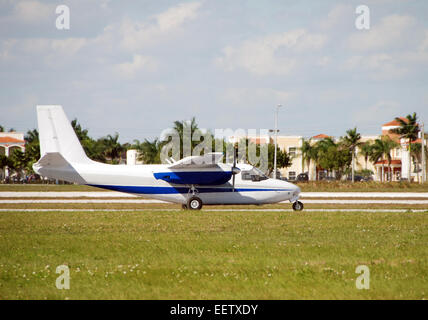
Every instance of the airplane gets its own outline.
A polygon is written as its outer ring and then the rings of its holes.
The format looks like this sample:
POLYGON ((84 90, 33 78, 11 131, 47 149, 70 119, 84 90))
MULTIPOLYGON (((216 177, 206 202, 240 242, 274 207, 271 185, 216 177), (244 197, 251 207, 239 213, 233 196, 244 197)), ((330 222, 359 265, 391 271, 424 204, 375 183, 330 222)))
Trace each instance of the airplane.
POLYGON ((257 168, 248 164, 236 163, 237 153, 235 148, 233 164, 222 163, 223 154, 219 152, 214 152, 203 155, 186 157, 180 160, 166 164, 114 165, 97 162, 87 157, 61 105, 37 105, 37 112, 41 158, 33 166, 34 171, 41 176, 99 188, 137 195, 142 197, 174 203, 181 204, 183 209, 194 210, 200 210, 203 205, 256 205, 276 203, 289 200, 294 211, 302 211, 303 205, 299 200, 301 191, 299 187, 286 181, 268 178, 257 168))

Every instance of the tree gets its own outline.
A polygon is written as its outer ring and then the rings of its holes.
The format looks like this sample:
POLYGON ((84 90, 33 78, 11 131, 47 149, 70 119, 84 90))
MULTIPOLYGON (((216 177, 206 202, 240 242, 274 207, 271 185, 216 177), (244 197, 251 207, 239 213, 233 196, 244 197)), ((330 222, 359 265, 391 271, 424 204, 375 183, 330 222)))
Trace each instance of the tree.
POLYGON ((4 127, 0 125, 0 132, 4 132, 4 127))
MULTIPOLYGON (((411 149, 411 156, 414 161, 415 165, 415 169, 416 167, 416 163, 422 164, 423 163, 422 158, 422 144, 420 143, 414 143, 411 149)), ((425 155, 427 155, 428 153, 428 149, 426 145, 425 146, 425 155)), ((420 168, 418 172, 417 170, 418 180, 419 178, 419 176, 420 168)))
POLYGON ((156 138, 152 141, 148 141, 146 138, 144 142, 140 142, 139 140, 134 140, 134 145, 133 143, 132 148, 135 148, 139 153, 138 160, 142 161, 146 164, 159 164, 161 163, 160 154, 162 147, 164 144, 164 142, 160 142, 158 138, 156 138))
POLYGON ((120 162, 121 156, 123 151, 125 151, 125 148, 120 144, 118 140, 120 135, 116 132, 114 136, 110 135, 110 134, 103 138, 99 139, 99 143, 102 143, 103 147, 103 153, 105 157, 109 159, 112 164, 116 164, 120 162))
POLYGON ((394 118, 399 124, 399 128, 391 129, 390 132, 394 133, 399 134, 401 138, 407 139, 408 143, 409 160, 408 171, 408 181, 411 182, 411 146, 412 142, 418 138, 419 127, 417 123, 417 116, 415 112, 411 115, 407 115, 405 119, 402 119, 398 117, 394 118))
POLYGON ((360 156, 361 154, 364 158, 365 162, 365 170, 369 170, 367 169, 367 165, 371 152, 372 154, 372 142, 371 140, 362 144, 360 148, 360 156))
POLYGON ((25 166, 25 170, 28 172, 33 172, 33 167, 32 169, 33 164, 37 162, 40 158, 40 150, 39 135, 37 129, 28 130, 24 138, 26 142, 25 153, 25 157, 27 162, 25 166))
POLYGON ((311 143, 311 139, 302 139, 302 145, 300 148, 302 159, 302 169, 304 173, 305 169, 305 162, 309 173, 310 169, 310 166, 311 160, 315 158, 315 149, 312 145, 311 143))
MULTIPOLYGON (((184 156, 184 148, 187 147, 184 143, 183 144, 185 135, 186 135, 186 142, 189 138, 191 142, 190 146, 190 150, 186 150, 186 151, 190 151, 191 154, 193 150, 193 149, 198 143, 198 141, 193 141, 193 139, 194 135, 199 131, 199 129, 194 116, 190 121, 176 121, 174 122, 173 131, 177 134, 178 134, 180 141, 180 158, 181 160, 184 156), (187 136, 189 134, 190 132, 190 136, 187 136)), ((186 156, 192 155, 186 152, 186 156)))
POLYGON ((19 176, 21 176, 23 170, 27 168, 28 160, 25 153, 19 149, 14 149, 9 157, 9 168, 15 171, 18 175, 19 176))
POLYGON ((4 170, 7 166, 8 167, 12 166, 12 164, 10 160, 7 156, 0 154, 0 169, 4 170))
POLYGON ((391 180, 392 176, 391 163, 392 158, 390 152, 400 144, 397 143, 387 136, 385 136, 380 139, 376 139, 372 147, 372 153, 370 158, 374 163, 382 159, 382 173, 381 180, 383 183, 384 177, 384 161, 387 160, 388 164, 389 171, 391 174, 388 179, 391 180))
MULTIPOLYGON (((278 145, 277 147, 277 166, 276 164, 277 169, 283 168, 291 166, 292 162, 291 158, 288 154, 285 149, 281 150, 278 145)), ((268 176, 273 172, 274 168, 274 156, 275 146, 272 142, 267 145, 268 149, 268 170, 267 174, 268 176)))
MULTIPOLYGON (((329 147, 336 147, 336 143, 334 141, 331 137, 327 137, 329 138, 324 138, 317 142, 316 143, 313 147, 313 149, 314 147, 312 161, 313 159, 317 167, 317 169, 329 169, 326 167, 326 163, 323 159, 328 152, 329 147)), ((315 180, 319 179, 318 173, 315 180)))
POLYGON ((343 138, 344 145, 350 150, 352 159, 351 165, 352 167, 352 181, 354 184, 355 168, 355 152, 356 148, 362 145, 361 141, 361 137, 360 133, 357 132, 357 128, 353 128, 355 129, 350 129, 346 131, 347 135, 343 138))

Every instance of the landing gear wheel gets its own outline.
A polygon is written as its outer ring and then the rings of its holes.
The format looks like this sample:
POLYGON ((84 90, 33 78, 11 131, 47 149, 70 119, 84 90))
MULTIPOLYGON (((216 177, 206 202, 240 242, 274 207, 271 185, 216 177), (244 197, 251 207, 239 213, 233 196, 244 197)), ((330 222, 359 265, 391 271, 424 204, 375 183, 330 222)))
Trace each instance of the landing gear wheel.
POLYGON ((182 209, 187 210, 188 209, 187 204, 182 204, 182 209))
POLYGON ((195 196, 193 196, 189 198, 187 202, 187 208, 191 210, 200 210, 202 207, 202 200, 199 198, 195 196))
POLYGON ((292 207, 294 211, 302 211, 304 207, 303 203, 299 201, 297 201, 293 203, 292 207))

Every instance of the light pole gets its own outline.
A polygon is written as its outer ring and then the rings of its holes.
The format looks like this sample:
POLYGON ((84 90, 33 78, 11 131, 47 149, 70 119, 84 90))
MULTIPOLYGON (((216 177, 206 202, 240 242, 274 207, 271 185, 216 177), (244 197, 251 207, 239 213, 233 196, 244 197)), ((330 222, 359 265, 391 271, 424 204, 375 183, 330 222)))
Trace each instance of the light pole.
POLYGON ((274 173, 273 178, 275 179, 277 178, 276 174, 277 176, 277 136, 278 128, 277 130, 278 124, 278 112, 280 107, 282 107, 281 103, 280 105, 279 103, 276 108, 275 119, 275 141, 274 158, 274 173))
POLYGON ((422 161, 422 183, 425 183, 426 181, 426 167, 425 148, 425 136, 424 123, 422 123, 421 134, 421 143, 422 161))

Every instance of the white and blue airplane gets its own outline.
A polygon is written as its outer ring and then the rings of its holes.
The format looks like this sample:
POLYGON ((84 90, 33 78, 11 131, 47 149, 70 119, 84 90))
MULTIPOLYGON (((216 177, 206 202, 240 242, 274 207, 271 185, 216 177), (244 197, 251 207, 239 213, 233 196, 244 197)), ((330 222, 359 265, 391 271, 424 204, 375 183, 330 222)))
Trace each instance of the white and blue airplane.
POLYGON ((225 164, 221 162, 224 154, 215 152, 199 156, 190 156, 170 164, 146 165, 113 165, 96 162, 87 157, 62 107, 57 105, 37 106, 37 110, 41 159, 32 167, 40 176, 137 195, 143 197, 181 204, 184 209, 197 210, 201 209, 203 205, 250 204, 271 204, 289 200, 294 210, 299 211, 303 209, 303 204, 299 201, 300 191, 299 187, 288 182, 269 178, 258 169, 248 164, 237 164, 235 155, 233 164, 225 164))

